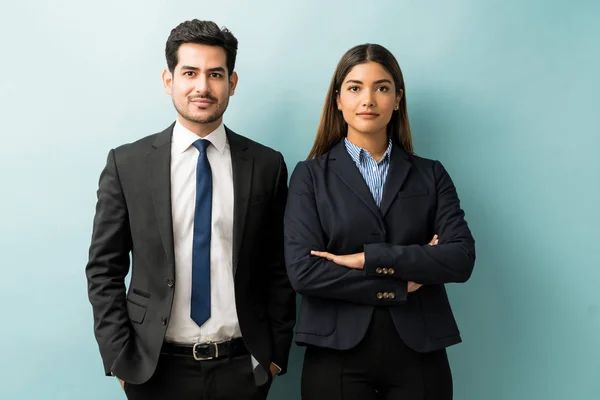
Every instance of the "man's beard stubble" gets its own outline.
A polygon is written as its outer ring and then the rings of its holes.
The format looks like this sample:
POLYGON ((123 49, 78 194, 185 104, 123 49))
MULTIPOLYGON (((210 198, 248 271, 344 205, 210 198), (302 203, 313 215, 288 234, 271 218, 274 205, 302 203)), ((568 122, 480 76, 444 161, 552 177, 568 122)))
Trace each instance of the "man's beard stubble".
POLYGON ((173 99, 173 104, 179 114, 185 119, 191 122, 201 124, 209 124, 214 122, 220 119, 223 115, 227 108, 229 98, 227 97, 225 102, 222 108, 217 99, 209 95, 203 95, 201 96, 195 96, 187 98, 188 104, 189 105, 193 99, 201 98, 205 98, 212 101, 214 106, 216 104, 216 110, 210 115, 203 117, 198 116, 194 116, 185 109, 181 109, 173 99))

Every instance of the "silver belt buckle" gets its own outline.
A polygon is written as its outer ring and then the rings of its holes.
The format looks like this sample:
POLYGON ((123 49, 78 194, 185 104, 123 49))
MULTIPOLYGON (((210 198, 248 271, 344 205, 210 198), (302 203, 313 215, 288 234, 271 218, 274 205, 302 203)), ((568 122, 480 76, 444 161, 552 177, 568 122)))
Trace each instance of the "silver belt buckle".
POLYGON ((218 344, 215 342, 208 342, 206 343, 198 343, 194 344, 193 349, 193 358, 197 361, 202 361, 211 360, 219 357, 218 344), (215 348, 215 356, 213 357, 201 357, 197 356, 197 346, 203 346, 205 345, 209 345, 207 346, 213 345, 215 348))

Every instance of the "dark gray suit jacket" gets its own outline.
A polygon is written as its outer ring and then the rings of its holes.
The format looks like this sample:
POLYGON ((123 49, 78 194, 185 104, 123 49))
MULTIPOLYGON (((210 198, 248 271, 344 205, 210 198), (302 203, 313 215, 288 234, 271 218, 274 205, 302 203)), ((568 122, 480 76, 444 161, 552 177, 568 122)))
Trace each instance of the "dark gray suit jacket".
MULTIPOLYGON (((171 141, 173 124, 166 130, 110 151, 107 162, 99 181, 98 198, 88 262, 86 269, 89 299, 93 308, 95 333, 107 376, 112 373, 127 382, 139 384, 148 380, 154 373, 170 316, 176 281, 171 208, 170 175, 171 141), (127 291, 124 282, 130 266, 131 255, 131 282, 127 291)), ((260 363, 258 382, 267 379, 270 362, 276 364, 286 371, 295 320, 295 295, 290 286, 284 266, 282 224, 287 192, 287 170, 281 154, 226 129, 231 151, 234 187, 233 267, 237 313, 243 338, 252 354, 260 363)))

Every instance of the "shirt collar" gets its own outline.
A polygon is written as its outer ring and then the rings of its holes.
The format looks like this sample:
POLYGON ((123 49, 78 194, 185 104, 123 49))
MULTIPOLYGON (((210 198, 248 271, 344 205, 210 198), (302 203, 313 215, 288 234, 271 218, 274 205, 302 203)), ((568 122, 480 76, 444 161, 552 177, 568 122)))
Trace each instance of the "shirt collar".
MULTIPOLYGON (((364 149, 356 145, 350 141, 349 141, 346 136, 345 141, 345 146, 348 152, 355 163, 360 164, 363 160, 364 154, 370 154, 364 149)), ((380 163, 384 161, 389 161, 391 155, 392 145, 392 141, 389 137, 387 148, 379 162, 380 163)))
MULTIPOLYGON (((178 152, 181 153, 185 152, 192 144, 200 138, 200 137, 186 128, 177 120, 173 130, 173 144, 178 152)), ((227 142, 227 138, 224 124, 222 122, 214 131, 204 137, 203 139, 210 141, 213 146, 221 153, 223 153, 227 142)))

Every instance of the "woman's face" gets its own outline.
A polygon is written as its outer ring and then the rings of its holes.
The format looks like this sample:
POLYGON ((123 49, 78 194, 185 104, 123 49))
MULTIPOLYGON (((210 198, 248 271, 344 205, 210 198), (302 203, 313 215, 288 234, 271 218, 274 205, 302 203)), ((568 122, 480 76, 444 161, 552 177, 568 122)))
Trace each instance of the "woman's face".
POLYGON ((377 134, 385 131, 393 112, 399 105, 402 93, 397 93, 391 74, 380 64, 375 62, 368 62, 354 66, 343 81, 337 97, 337 107, 343 114, 344 119, 348 125, 348 134, 377 134))

